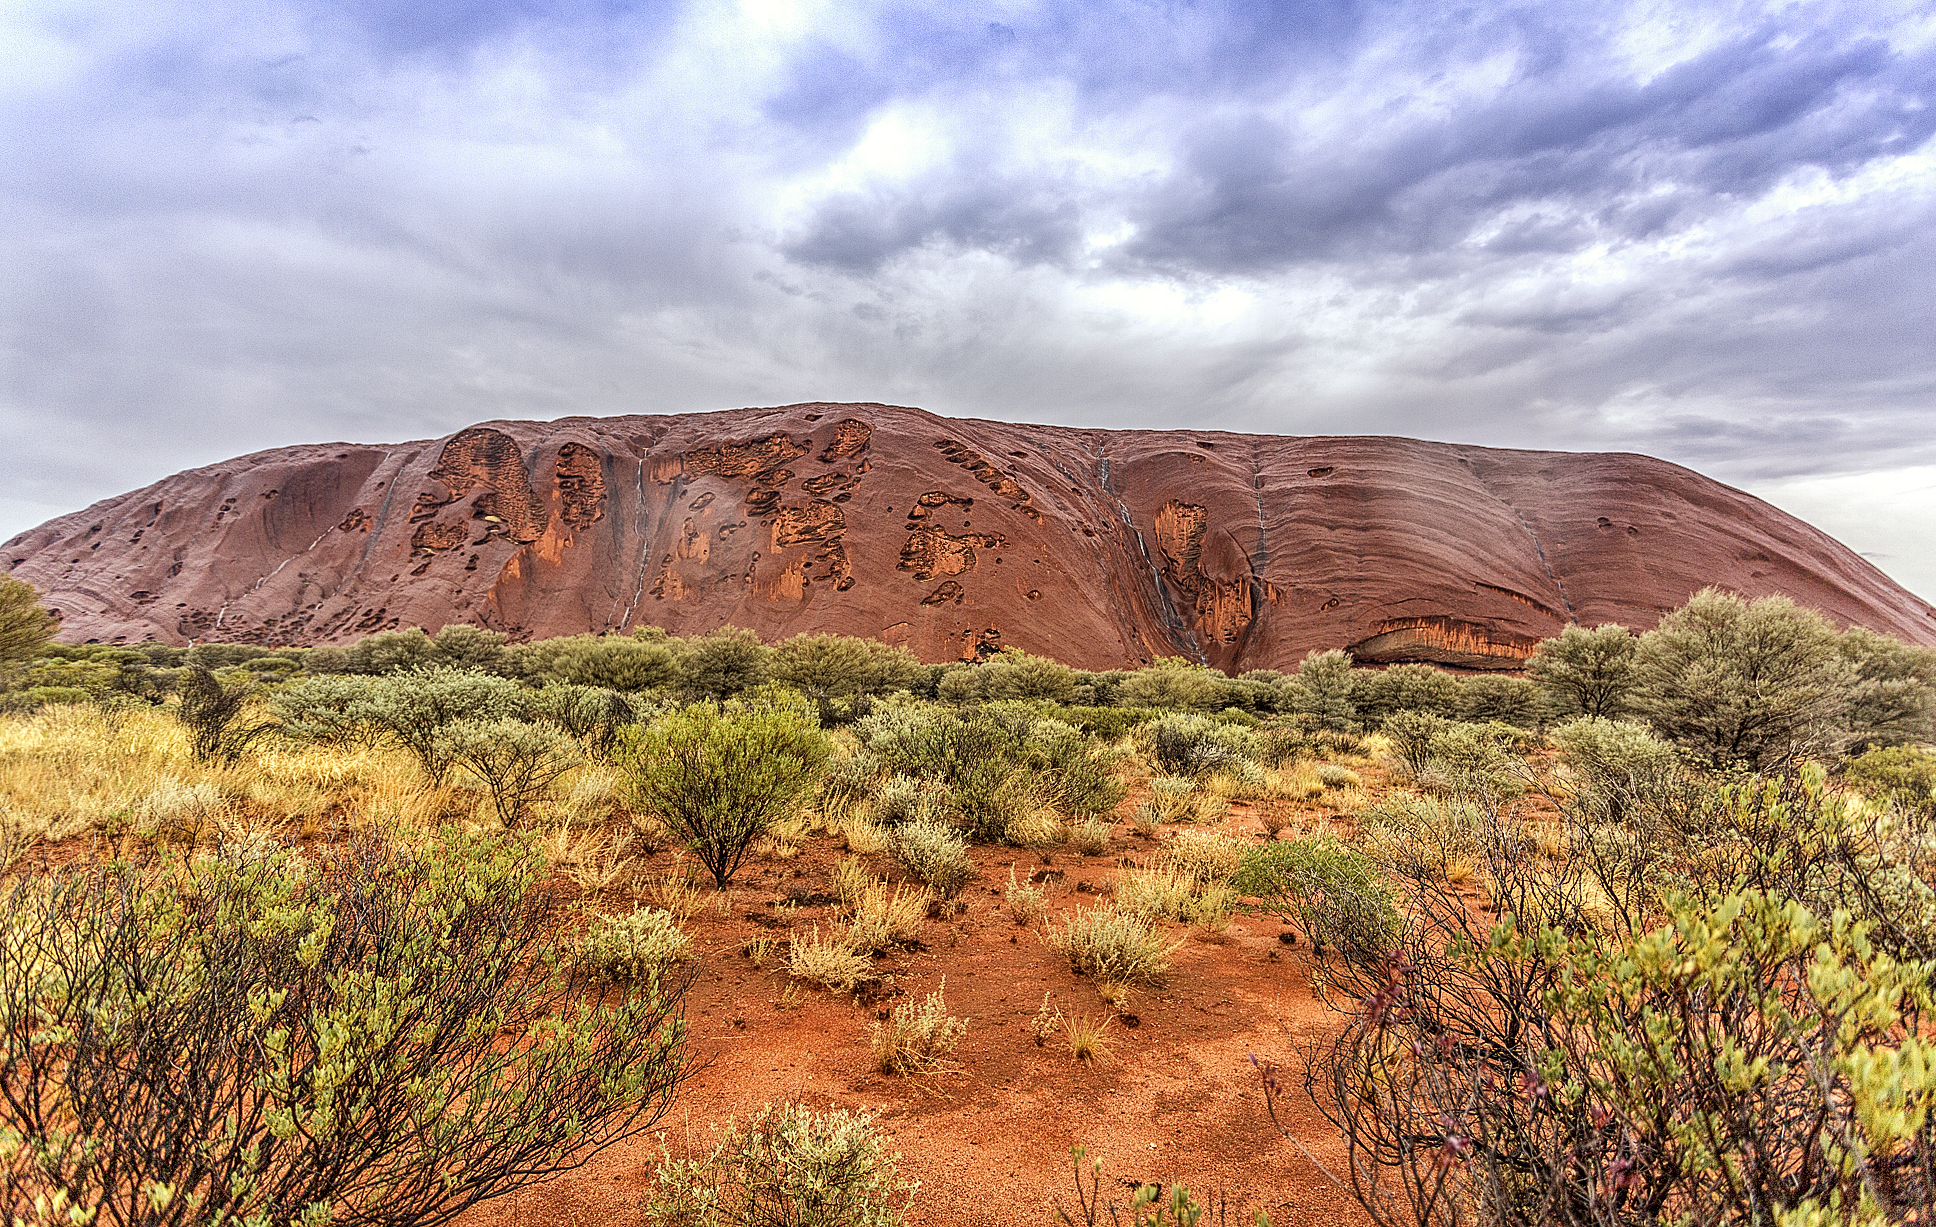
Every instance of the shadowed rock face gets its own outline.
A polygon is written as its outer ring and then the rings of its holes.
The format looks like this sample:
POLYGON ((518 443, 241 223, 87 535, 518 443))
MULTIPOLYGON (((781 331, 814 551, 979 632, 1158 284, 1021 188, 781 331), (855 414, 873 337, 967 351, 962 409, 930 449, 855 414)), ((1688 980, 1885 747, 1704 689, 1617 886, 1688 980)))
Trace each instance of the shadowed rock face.
POLYGON ((1120 667, 1178 654, 1234 671, 1292 667, 1309 649, 1348 646, 1362 662, 1426 661, 1467 669, 1510 669, 1568 621, 1646 626, 1710 582, 1753 596, 1782 592, 1835 618, 1922 643, 1936 643, 1936 611, 1826 535, 1756 499, 1673 465, 1638 455, 1509 451, 1376 437, 1281 437, 1181 431, 1095 431, 940 418, 915 409, 868 404, 807 404, 707 414, 486 423, 433 442, 285 447, 190 471, 27 531, 5 546, 4 567, 46 592, 69 640, 337 644, 397 626, 478 623, 525 639, 653 624, 684 635, 734 623, 773 639, 809 630, 881 637, 931 660, 974 659, 1011 644, 1088 668, 1120 667))

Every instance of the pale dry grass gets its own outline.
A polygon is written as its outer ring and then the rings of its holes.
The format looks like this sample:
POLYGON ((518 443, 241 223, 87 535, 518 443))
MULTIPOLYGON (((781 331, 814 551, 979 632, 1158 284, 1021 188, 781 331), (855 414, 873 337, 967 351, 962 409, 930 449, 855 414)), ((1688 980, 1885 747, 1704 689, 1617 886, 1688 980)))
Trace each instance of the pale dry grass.
POLYGON ((313 835, 327 820, 386 829, 430 827, 447 820, 475 818, 478 797, 463 789, 429 787, 408 754, 391 748, 302 746, 262 738, 236 764, 197 764, 191 755, 186 731, 170 714, 157 710, 113 711, 71 706, 0 718, 0 810, 13 826, 34 832, 35 838, 55 841, 88 832, 133 832, 158 838, 203 840, 228 821, 290 823, 313 835))

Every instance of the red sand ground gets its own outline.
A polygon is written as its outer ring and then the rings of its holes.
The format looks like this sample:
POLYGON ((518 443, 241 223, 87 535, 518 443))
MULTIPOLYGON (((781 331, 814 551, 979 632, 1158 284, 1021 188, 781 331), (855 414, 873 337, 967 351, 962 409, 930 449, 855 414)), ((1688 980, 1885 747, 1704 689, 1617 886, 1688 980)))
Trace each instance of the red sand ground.
MULTIPOLYGON (((809 988, 783 1006, 785 935, 834 921, 834 906, 800 907, 788 921, 773 905, 791 887, 825 894, 839 841, 820 835, 792 860, 753 862, 733 884, 729 916, 708 903, 687 926, 702 957, 687 1003, 693 1055, 705 1062, 653 1135, 612 1149, 574 1173, 472 1210, 462 1227, 643 1223, 639 1204, 662 1138, 675 1149, 707 1143, 710 1127, 772 1100, 793 1099, 818 1107, 868 1108, 902 1155, 902 1174, 921 1182, 908 1220, 915 1225, 1013 1227, 1051 1222, 1058 1203, 1075 1210, 1069 1147, 1079 1143, 1104 1162, 1104 1185, 1123 1203, 1136 1182, 1182 1183, 1228 1197, 1231 1222, 1249 1223, 1252 1209, 1267 1210, 1275 1224, 1365 1222, 1361 1210, 1270 1124, 1250 1054, 1294 1061, 1294 1042, 1337 1025, 1311 993, 1307 952, 1280 941, 1276 922, 1239 917, 1219 939, 1181 928, 1168 987, 1136 992, 1111 1031, 1111 1056, 1093 1067, 1074 1060, 1061 1036, 1038 1047, 1028 1027, 1046 992, 1066 1017, 1110 1013, 1094 987, 1039 938, 1010 921, 1000 898, 1012 862, 1022 874, 1043 868, 1038 857, 1011 849, 973 848, 982 878, 965 892, 966 914, 925 922, 920 949, 893 953, 879 962, 895 989, 918 998, 945 982, 949 1011, 970 1020, 953 1071, 919 1079, 882 1075, 871 1058, 870 1029, 893 1001, 862 1005, 852 997, 809 988), (775 937, 775 957, 758 970, 740 950, 757 936, 775 937)), ((1124 856, 1140 858, 1152 848, 1125 823, 1103 857, 1053 856, 1048 920, 1097 901, 1124 856)), ((1333 1132, 1299 1091, 1279 1101, 1287 1124, 1322 1162, 1342 1173, 1343 1153, 1333 1132)), ((642 883, 662 874, 670 859, 661 852, 640 871, 642 883)), ((1251 822, 1241 804, 1228 821, 1233 832, 1251 822)), ((629 906, 622 893, 600 901, 609 910, 629 906)), ((872 857, 876 873, 888 873, 887 857, 872 857)))

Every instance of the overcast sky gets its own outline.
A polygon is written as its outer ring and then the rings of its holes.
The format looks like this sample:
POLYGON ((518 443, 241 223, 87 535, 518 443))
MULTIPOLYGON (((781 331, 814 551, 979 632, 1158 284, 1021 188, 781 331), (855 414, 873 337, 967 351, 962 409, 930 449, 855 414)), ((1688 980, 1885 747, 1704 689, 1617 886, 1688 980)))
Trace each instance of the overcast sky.
POLYGON ((1110 427, 1200 426, 1281 433, 1389 433, 1492 445, 1649 452, 1753 491, 1835 533, 1924 597, 1936 597, 1936 18, 1927 0, 1808 4, 1392 1, 1388 3, 635 4, 620 0, 10 0, 0 18, 0 536, 188 466, 290 442, 431 437, 484 418, 701 410, 818 399, 904 402, 948 414, 1110 427))

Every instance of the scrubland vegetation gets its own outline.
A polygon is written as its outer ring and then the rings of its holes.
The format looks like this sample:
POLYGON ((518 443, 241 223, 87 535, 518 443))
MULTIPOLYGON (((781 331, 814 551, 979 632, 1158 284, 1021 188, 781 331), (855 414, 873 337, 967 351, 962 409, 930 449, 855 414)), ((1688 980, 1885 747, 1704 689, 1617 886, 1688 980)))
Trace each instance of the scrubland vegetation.
MULTIPOLYGON (((1106 1065, 1181 953, 1247 917, 1277 921, 1334 1024, 1260 1064, 1266 1131, 1295 1096, 1316 1105, 1343 1140, 1337 1179, 1379 1223, 1925 1222, 1936 1209, 1936 1060, 1925 1025, 1936 1002, 1936 652, 1833 626, 1790 603, 1703 592, 1648 633, 1573 627, 1541 645, 1521 677, 1355 667, 1341 650, 1237 678, 1172 659, 1135 672, 1087 673, 1011 650, 985 662, 932 666, 878 643, 819 634, 768 645, 734 629, 682 640, 655 631, 516 644, 473 626, 379 634, 347 648, 61 646, 13 581, 0 581, 0 1043, 0 1167, 12 1223, 428 1223, 565 1169, 657 1123, 694 1069, 681 1004, 706 959, 740 958, 785 980, 783 999, 849 994, 872 1010, 870 1063, 887 1079, 946 1080, 977 1019, 952 1013, 944 981, 906 983, 900 967, 979 891, 994 897, 1005 932, 1093 984, 1093 1002, 1042 1005, 1027 1032, 1076 1070, 1106 1065), (714 917, 759 907, 772 930, 723 951, 699 940, 714 917), (779 898, 748 900, 749 867, 795 863, 826 850, 779 898), (1112 871, 1079 901, 1052 870, 1058 858, 1108 858, 1112 871)), ((920 1223, 920 1196, 871 1117, 777 1101, 700 1148, 664 1155, 640 1212, 654 1224, 920 1223)), ((1181 1185, 1112 1196, 1081 1159, 1070 1222, 1192 1223, 1208 1210, 1181 1185)))

